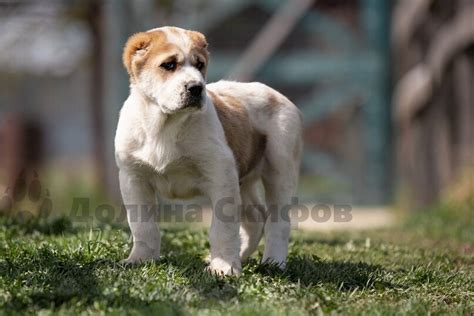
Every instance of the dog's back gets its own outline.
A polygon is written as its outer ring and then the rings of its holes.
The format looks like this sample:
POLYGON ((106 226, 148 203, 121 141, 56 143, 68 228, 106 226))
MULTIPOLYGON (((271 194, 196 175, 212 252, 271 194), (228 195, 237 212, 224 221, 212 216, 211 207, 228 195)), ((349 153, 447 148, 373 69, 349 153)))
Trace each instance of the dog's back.
POLYGON ((294 153, 295 158, 299 158, 301 147, 302 116, 299 110, 289 99, 277 91, 261 83, 256 82, 246 83, 227 81, 220 81, 207 85, 207 90, 211 98, 224 129, 227 141, 239 163, 239 175, 243 177, 255 168, 264 156, 267 150, 279 151, 278 147, 284 146, 281 150, 285 152, 289 150, 294 153), (269 148, 269 140, 275 148, 269 148))

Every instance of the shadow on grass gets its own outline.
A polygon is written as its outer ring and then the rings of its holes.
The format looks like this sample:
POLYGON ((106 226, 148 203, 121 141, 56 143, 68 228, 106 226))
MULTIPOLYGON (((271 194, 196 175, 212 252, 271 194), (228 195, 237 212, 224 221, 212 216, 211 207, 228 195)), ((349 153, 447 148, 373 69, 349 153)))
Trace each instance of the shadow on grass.
POLYGON ((70 219, 66 217, 61 217, 53 219, 48 221, 38 217, 35 217, 26 219, 22 219, 0 215, 0 225, 7 227, 9 230, 10 234, 17 234, 28 235, 33 233, 38 232, 45 235, 52 235, 73 234, 77 233, 78 229, 74 226, 70 219))
POLYGON ((165 265, 174 266, 178 270, 181 275, 187 279, 188 286, 199 293, 203 300, 204 305, 214 300, 219 301, 227 301, 237 296, 238 292, 236 286, 237 278, 212 275, 206 271, 208 264, 204 259, 208 254, 209 250, 209 244, 207 240, 207 232, 201 231, 199 241, 206 240, 196 248, 196 238, 191 238, 192 234, 187 233, 182 229, 170 228, 164 235, 162 239, 162 256, 160 262, 165 265), (175 240, 180 239, 180 244, 176 245, 175 240), (194 244, 192 248, 190 244, 194 244))
POLYGON ((73 299, 83 299, 92 301, 93 297, 99 294, 96 278, 94 276, 94 271, 100 263, 96 262, 92 262, 84 264, 75 259, 52 251, 46 248, 42 248, 37 251, 22 250, 21 252, 15 254, 12 258, 8 258, 4 261, 0 261, 0 274, 4 280, 11 284, 18 282, 30 289, 27 297, 20 292, 25 288, 9 289, 14 294, 12 298, 7 304, 7 306, 17 311, 25 309, 32 303, 37 306, 46 308, 52 306, 58 306, 73 299))
POLYGON ((380 266, 360 262, 338 261, 324 261, 315 256, 306 256, 290 257, 286 268, 282 270, 272 264, 260 264, 256 259, 252 259, 244 265, 244 274, 240 277, 221 277, 210 275, 205 271, 206 262, 196 255, 190 254, 182 256, 165 256, 162 262, 167 265, 174 265, 180 270, 183 276, 187 278, 189 286, 196 290, 203 299, 204 304, 208 304, 212 301, 228 301, 239 296, 239 290, 245 282, 253 282, 252 274, 257 274, 263 277, 267 277, 277 284, 296 283, 303 287, 309 288, 321 285, 330 285, 334 289, 342 291, 373 289, 381 290, 394 287, 388 282, 384 281, 384 269, 380 266))
POLYGON ((207 263, 203 260, 203 256, 192 252, 187 252, 186 248, 168 247, 172 255, 165 254, 161 262, 177 267, 193 289, 199 292, 206 302, 213 299, 219 301, 226 301, 238 296, 238 289, 244 282, 252 282, 252 275, 255 274, 272 279, 277 283, 295 283, 308 288, 320 285, 329 285, 340 291, 346 291, 372 289, 381 290, 395 287, 390 283, 383 278, 388 273, 382 266, 359 262, 328 260, 323 260, 316 256, 289 256, 286 268, 282 270, 275 265, 259 263, 259 260, 253 258, 243 265, 244 271, 240 278, 230 277, 220 277, 211 275, 205 271, 207 263))
POLYGON ((172 315, 180 314, 179 307, 173 305, 169 302, 163 302, 159 301, 151 302, 134 297, 125 292, 120 293, 118 297, 114 295, 105 295, 101 286, 96 278, 96 274, 99 269, 115 265, 120 266, 114 261, 101 259, 86 261, 82 258, 64 254, 46 248, 42 248, 37 251, 24 251, 17 253, 15 257, 0 261, 0 277, 9 284, 21 284, 22 286, 13 287, 8 290, 12 295, 11 299, 2 306, 16 313, 28 310, 32 305, 39 309, 46 308, 59 308, 65 304, 71 306, 92 306, 95 302, 100 301, 110 307, 124 307, 128 310, 132 309, 139 313, 154 314, 161 313, 172 315))
POLYGON ((362 262, 339 261, 335 260, 327 261, 323 260, 318 257, 314 256, 289 256, 286 269, 280 270, 277 266, 270 264, 261 264, 257 266, 256 272, 262 275, 266 275, 274 277, 280 277, 292 282, 297 282, 302 285, 307 286, 314 286, 318 284, 327 284, 335 286, 342 291, 350 291, 356 289, 376 289, 393 287, 390 283, 383 280, 385 271, 380 265, 373 265, 362 262))
POLYGON ((62 216, 50 219, 46 219, 39 217, 31 217, 23 220, 21 217, 13 217, 4 215, 0 213, 0 225, 8 228, 10 235, 28 235, 38 233, 49 236, 75 234, 84 229, 88 229, 92 226, 96 229, 111 229, 122 230, 130 233, 128 226, 118 223, 105 221, 97 223, 85 221, 83 222, 74 222, 68 217, 64 215, 62 216))
MULTIPOLYGON (((204 231, 171 230, 165 232, 162 245, 162 259, 157 264, 166 269, 170 268, 186 279, 186 286, 191 288, 203 298, 198 304, 206 305, 213 301, 228 301, 239 296, 239 290, 249 282, 254 282, 255 275, 263 276, 267 282, 284 283, 296 283, 307 288, 322 285, 328 285, 341 291, 349 291, 355 289, 381 289, 393 286, 384 280, 385 270, 380 266, 359 262, 323 260, 316 256, 300 256, 290 255, 286 268, 282 271, 278 267, 268 264, 260 264, 256 259, 252 259, 245 265, 242 277, 220 277, 211 275, 205 271, 206 263, 203 259, 208 248, 207 235, 204 231)), ((6 306, 18 312, 26 310, 30 304, 40 308, 47 308, 78 304, 91 307, 97 300, 111 307, 124 307, 132 309, 147 311, 164 308, 171 313, 178 313, 180 306, 170 302, 163 302, 155 307, 148 306, 162 301, 143 300, 128 293, 128 284, 121 284, 122 288, 119 292, 109 295, 103 292, 111 290, 114 282, 109 282, 105 285, 100 283, 96 276, 109 268, 125 269, 132 273, 140 273, 141 265, 123 266, 112 260, 90 258, 80 251, 72 253, 58 251, 45 246, 38 249, 21 249, 4 260, 0 260, 0 275, 7 285, 22 284, 9 290, 12 295, 6 306)), ((110 278, 120 274, 120 270, 113 273, 110 278)), ((47 232, 53 233, 57 232, 48 228, 47 232)), ((27 230, 31 228, 20 228, 27 230)))

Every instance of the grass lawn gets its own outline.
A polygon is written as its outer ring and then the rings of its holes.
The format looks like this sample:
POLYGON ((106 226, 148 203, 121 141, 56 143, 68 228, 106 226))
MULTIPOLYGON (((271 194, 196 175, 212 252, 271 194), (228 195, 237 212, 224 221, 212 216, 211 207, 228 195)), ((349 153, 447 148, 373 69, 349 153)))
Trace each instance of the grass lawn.
POLYGON ((128 230, 107 226, 89 229, 75 228, 67 220, 61 219, 49 224, 39 223, 19 224, 4 218, 0 219, 0 314, 99 313, 116 314, 233 314, 237 315, 324 314, 330 313, 351 314, 404 314, 408 315, 433 314, 474 315, 474 202, 459 206, 444 206, 408 219, 405 223, 395 228, 363 232, 325 233, 293 231, 288 267, 282 272, 271 266, 258 265, 259 253, 245 266, 242 277, 217 278, 204 272, 204 259, 209 248, 206 231, 199 229, 171 228, 163 229, 162 261, 131 267, 123 266, 117 263, 127 255, 130 247, 128 230))

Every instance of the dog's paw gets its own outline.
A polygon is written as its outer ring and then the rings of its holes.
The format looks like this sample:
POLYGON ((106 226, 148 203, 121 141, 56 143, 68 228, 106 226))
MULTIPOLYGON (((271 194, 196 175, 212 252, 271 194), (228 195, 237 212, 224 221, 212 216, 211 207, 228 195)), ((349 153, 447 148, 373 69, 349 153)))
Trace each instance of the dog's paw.
POLYGON ((267 258, 266 259, 262 259, 261 264, 264 265, 273 266, 281 270, 284 270, 286 267, 286 261, 285 259, 281 259, 267 258))
POLYGON ((143 261, 139 259, 127 257, 129 258, 125 259, 124 259, 120 261, 120 264, 127 265, 133 265, 138 264, 142 262, 143 262, 143 261))
POLYGON ((159 259, 159 255, 158 257, 154 256, 140 257, 135 257, 129 256, 128 258, 120 261, 120 264, 127 265, 134 265, 149 262, 158 261, 159 259))
POLYGON ((220 258, 215 258, 210 261, 208 268, 207 266, 207 271, 215 275, 232 275, 239 276, 242 272, 241 264, 240 261, 232 261, 232 264, 231 264, 224 260, 220 258))
POLYGON ((120 261, 120 264, 128 266, 133 265, 139 264, 143 262, 144 261, 132 259, 130 258, 126 258, 128 259, 124 259, 120 261))
POLYGON ((159 242, 156 241, 152 243, 140 242, 135 242, 129 255, 127 259, 121 261, 122 264, 137 264, 151 261, 155 261, 159 260, 160 256, 160 251, 159 242))

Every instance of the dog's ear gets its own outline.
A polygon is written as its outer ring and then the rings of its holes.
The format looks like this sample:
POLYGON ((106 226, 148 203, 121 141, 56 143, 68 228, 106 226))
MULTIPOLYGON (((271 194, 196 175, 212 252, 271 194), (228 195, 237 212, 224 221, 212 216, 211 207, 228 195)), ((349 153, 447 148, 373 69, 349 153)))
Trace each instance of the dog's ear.
POLYGON ((197 48, 203 49, 207 51, 208 44, 206 38, 202 33, 195 31, 188 30, 187 32, 189 37, 190 37, 194 44, 197 48))
POLYGON ((133 63, 134 59, 141 58, 145 57, 149 49, 152 38, 151 34, 145 32, 141 32, 133 35, 129 38, 124 48, 123 55, 123 62, 125 67, 130 75, 131 76, 133 75, 132 70, 133 63))

